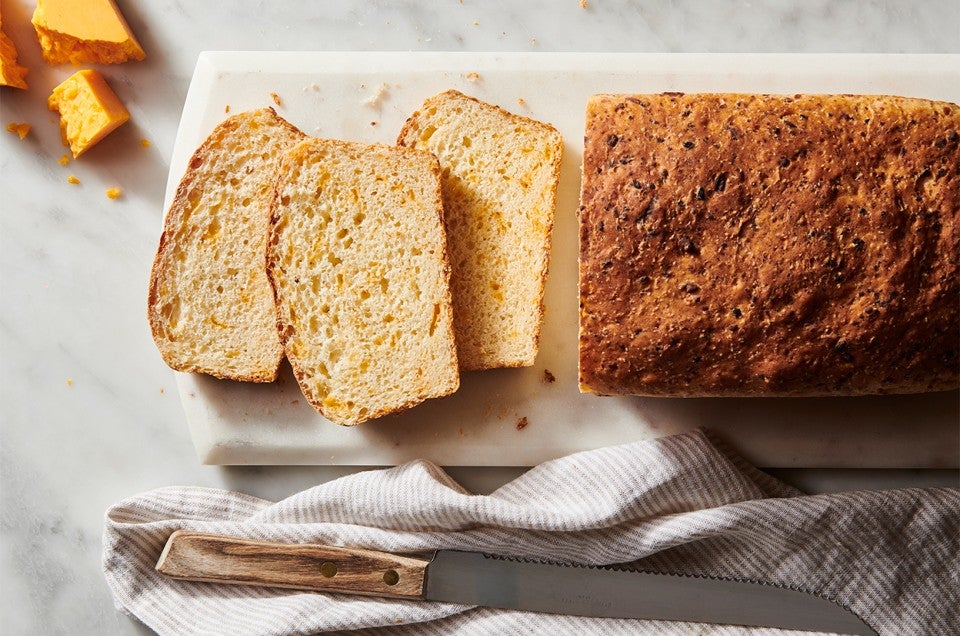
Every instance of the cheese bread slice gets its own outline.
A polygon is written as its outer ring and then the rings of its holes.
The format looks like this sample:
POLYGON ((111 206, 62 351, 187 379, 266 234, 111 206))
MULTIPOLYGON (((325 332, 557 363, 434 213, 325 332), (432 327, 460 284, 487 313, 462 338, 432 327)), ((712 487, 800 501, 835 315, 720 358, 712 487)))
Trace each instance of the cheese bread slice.
POLYGON ((227 379, 256 382, 274 382, 283 356, 277 328, 273 295, 266 273, 266 246, 269 227, 270 205, 283 151, 305 136, 270 108, 236 114, 219 125, 193 155, 165 219, 164 229, 151 273, 148 303, 148 315, 153 337, 165 362, 175 370, 204 373, 227 379))
POLYGON ((532 366, 538 350, 543 301, 562 150, 562 138, 553 126, 515 115, 452 90, 431 97, 404 123, 397 144, 429 151, 437 155, 441 168, 446 229, 452 270, 451 286, 459 361, 464 370, 532 366))
POLYGON ((353 425, 416 405, 425 399, 447 395, 460 386, 454 339, 438 165, 429 153, 409 149, 311 138, 292 147, 284 157, 272 213, 272 229, 268 251, 268 272, 275 291, 281 339, 305 398, 323 415, 339 425, 353 425))

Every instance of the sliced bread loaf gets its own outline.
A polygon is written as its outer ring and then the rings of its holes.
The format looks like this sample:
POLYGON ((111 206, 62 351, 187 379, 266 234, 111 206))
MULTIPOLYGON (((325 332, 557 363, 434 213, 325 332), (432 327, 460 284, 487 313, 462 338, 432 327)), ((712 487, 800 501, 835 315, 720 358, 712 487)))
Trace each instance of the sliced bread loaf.
POLYGON ((241 381, 270 382, 276 379, 283 353, 277 331, 273 296, 266 273, 265 260, 270 204, 282 154, 291 145, 305 136, 269 108, 239 113, 220 124, 194 153, 168 212, 151 273, 148 302, 148 316, 153 336, 165 362, 174 369, 241 381))
POLYGON ((281 340, 305 397, 320 413, 337 424, 352 425, 413 406, 428 398, 448 395, 460 386, 453 330, 438 163, 429 153, 409 149, 310 138, 292 147, 284 157, 272 213, 272 229, 268 251, 268 272, 275 291, 281 340))
POLYGON ((427 150, 436 155, 441 167, 444 211, 451 265, 451 286, 459 363, 464 370, 533 365, 537 353, 556 196, 563 145, 560 134, 552 126, 525 118, 452 90, 431 97, 406 122, 398 137, 398 145, 427 150))

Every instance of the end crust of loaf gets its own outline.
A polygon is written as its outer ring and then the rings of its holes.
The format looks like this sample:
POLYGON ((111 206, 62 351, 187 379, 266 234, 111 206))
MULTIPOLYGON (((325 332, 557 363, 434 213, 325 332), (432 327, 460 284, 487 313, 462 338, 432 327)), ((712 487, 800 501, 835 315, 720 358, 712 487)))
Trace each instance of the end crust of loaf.
POLYGON ((305 137, 298 129, 277 115, 272 108, 242 112, 222 122, 193 154, 164 221, 164 227, 151 272, 148 300, 148 318, 154 340, 166 364, 177 371, 209 374, 218 378, 254 382, 271 382, 276 379, 283 352, 277 332, 272 291, 266 274, 265 257, 273 190, 283 150, 305 137))
POLYGON ((580 214, 580 390, 597 393, 675 396, 813 396, 927 392, 956 388, 960 380, 960 110, 955 104, 889 96, 674 94, 653 95, 595 95, 588 102, 580 214))
POLYGON ((285 349, 305 398, 324 416, 339 425, 352 425, 407 409, 426 399, 450 394, 460 386, 454 338, 438 164, 432 154, 410 149, 311 138, 291 148, 284 157, 272 212, 272 229, 268 251, 268 271, 276 299, 277 323, 285 349))
POLYGON ((563 146, 562 138, 555 128, 451 90, 429 98, 406 122, 398 136, 398 145, 427 150, 436 155, 441 166, 446 229, 452 270, 451 285, 454 310, 454 322, 460 366, 463 370, 532 366, 538 350, 556 196, 563 146))

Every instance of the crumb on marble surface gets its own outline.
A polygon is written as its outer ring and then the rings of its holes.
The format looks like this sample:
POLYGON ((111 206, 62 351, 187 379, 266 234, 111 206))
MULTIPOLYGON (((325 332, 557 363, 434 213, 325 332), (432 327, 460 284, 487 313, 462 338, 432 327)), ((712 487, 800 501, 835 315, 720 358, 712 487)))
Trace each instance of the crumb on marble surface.
POLYGON ((227 104, 224 107, 224 113, 229 113, 230 111, 230 106, 231 105, 227 104))
POLYGON ((518 105, 525 108, 527 107, 527 102, 522 98, 518 98, 517 101, 518 105))
POLYGON ((378 122, 376 121, 371 121, 370 124, 371 127, 376 127, 378 124, 378 122))
POLYGON ((516 423, 516 428, 518 431, 523 429, 527 427, 529 423, 528 418, 525 416, 518 419, 516 423))
POLYGON ((6 129, 10 132, 18 135, 21 140, 25 138, 29 133, 31 129, 30 124, 26 123, 20 123, 14 122, 9 124, 6 129))
POLYGON ((141 147, 145 148, 149 148, 152 144, 151 143, 148 139, 144 138, 142 139, 141 139, 139 143, 140 143, 141 147))
POLYGON ((282 107, 282 101, 279 95, 275 92, 270 92, 269 94, 272 100, 275 104, 278 107, 282 107))
POLYGON ((587 9, 588 5, 587 0, 579 0, 579 7, 582 9, 587 9))
POLYGON ((471 82, 476 82, 480 80, 480 76, 479 73, 475 72, 468 72, 465 76, 466 79, 471 82))
POLYGON ((70 160, 70 159, 69 155, 65 154, 64 154, 58 159, 58 163, 62 166, 67 166, 70 160))
POLYGON ((165 388, 161 386, 159 390, 160 394, 164 394, 165 392, 165 388))
POLYGON ((106 190, 106 195, 108 198, 113 200, 119 198, 123 193, 121 188, 115 187, 111 187, 106 190))
POLYGON ((75 185, 80 184, 80 180, 74 175, 70 174, 66 179, 68 183, 73 184, 75 185))
POLYGON ((66 383, 68 387, 72 387, 73 385, 73 380, 72 378, 68 378, 66 381, 66 383))
POLYGON ((535 45, 537 42, 537 40, 535 36, 531 36, 530 41, 532 45, 535 45))
POLYGON ((543 372, 542 379, 542 383, 547 384, 553 383, 556 381, 556 377, 549 370, 545 368, 543 372))

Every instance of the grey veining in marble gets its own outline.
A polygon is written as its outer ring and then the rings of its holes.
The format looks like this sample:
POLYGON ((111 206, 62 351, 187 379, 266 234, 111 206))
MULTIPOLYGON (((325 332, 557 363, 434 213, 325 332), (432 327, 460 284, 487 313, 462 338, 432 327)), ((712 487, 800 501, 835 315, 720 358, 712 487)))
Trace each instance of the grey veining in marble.
MULTIPOLYGON (((242 0, 228 4, 182 0, 118 1, 149 57, 143 62, 101 68, 132 114, 132 121, 85 156, 63 168, 56 161, 63 153, 55 118, 45 107, 49 90, 76 69, 43 65, 29 19, 35 3, 27 0, 2 0, 3 25, 20 49, 21 62, 30 68, 28 92, 0 88, 0 124, 27 120, 34 129, 24 141, 0 129, 0 506, 0 630, 5 634, 138 634, 144 629, 115 611, 99 570, 101 517, 108 504, 136 492, 165 485, 188 484, 232 488, 274 498, 343 473, 343 469, 317 468, 218 469, 197 464, 170 371, 159 360, 144 317, 146 280, 158 233, 167 167, 184 97, 198 53, 203 50, 391 50, 795 52, 960 52, 960 5, 955 2, 776 2, 623 2, 588 0, 586 10, 575 0, 525 2, 446 0, 396 2, 351 0, 333 2, 242 0), (103 192, 113 185, 124 189, 124 197, 110 202, 103 192), (78 187, 65 182, 70 173, 81 179, 78 187)), ((516 471, 458 472, 470 487, 487 490, 516 471)))

